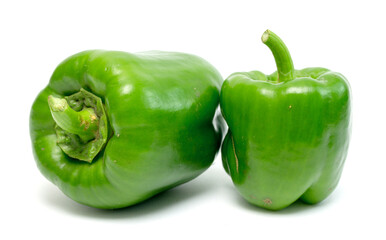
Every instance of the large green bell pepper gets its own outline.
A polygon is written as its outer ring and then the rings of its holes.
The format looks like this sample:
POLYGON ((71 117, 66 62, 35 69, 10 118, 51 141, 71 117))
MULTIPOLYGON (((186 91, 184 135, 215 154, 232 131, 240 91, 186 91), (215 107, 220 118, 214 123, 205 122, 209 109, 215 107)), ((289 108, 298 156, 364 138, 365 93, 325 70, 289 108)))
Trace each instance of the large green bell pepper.
POLYGON ((223 83, 220 99, 221 110, 229 128, 222 147, 222 157, 224 167, 231 177, 236 187, 240 193, 248 202, 261 207, 274 210, 282 209, 298 199, 311 204, 319 202, 326 198, 336 187, 340 178, 348 149, 351 125, 350 118, 350 88, 348 82, 341 74, 330 71, 324 68, 308 68, 301 70, 295 70, 288 50, 282 41, 273 33, 267 30, 262 36, 262 40, 271 50, 275 58, 278 71, 267 76, 257 71, 231 74, 223 83))
POLYGON ((198 176, 210 166, 221 143, 221 122, 213 118, 218 105, 222 78, 215 68, 201 58, 188 54, 153 51, 136 54, 98 50, 82 52, 68 58, 56 68, 47 87, 38 95, 32 107, 30 119, 30 132, 36 163, 42 174, 61 189, 67 196, 80 203, 99 208, 120 208, 138 203, 160 192, 188 181, 198 176))

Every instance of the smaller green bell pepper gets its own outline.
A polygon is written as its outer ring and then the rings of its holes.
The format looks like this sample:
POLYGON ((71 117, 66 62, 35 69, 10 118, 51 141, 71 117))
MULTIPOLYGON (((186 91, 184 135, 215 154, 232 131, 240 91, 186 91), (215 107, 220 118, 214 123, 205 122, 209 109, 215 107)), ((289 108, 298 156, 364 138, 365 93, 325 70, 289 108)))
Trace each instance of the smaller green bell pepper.
POLYGON ((281 39, 268 29, 262 36, 262 40, 271 50, 274 56, 278 70, 269 76, 257 71, 242 73, 235 73, 229 76, 222 85, 220 104, 223 115, 229 127, 228 132, 222 146, 222 156, 224 168, 230 175, 238 191, 248 202, 261 207, 273 210, 283 209, 298 199, 311 204, 318 203, 327 197, 336 187, 341 175, 347 154, 351 129, 350 113, 351 109, 351 96, 349 84, 343 75, 328 70, 324 68, 308 68, 301 70, 294 70, 293 62, 287 48, 281 39))

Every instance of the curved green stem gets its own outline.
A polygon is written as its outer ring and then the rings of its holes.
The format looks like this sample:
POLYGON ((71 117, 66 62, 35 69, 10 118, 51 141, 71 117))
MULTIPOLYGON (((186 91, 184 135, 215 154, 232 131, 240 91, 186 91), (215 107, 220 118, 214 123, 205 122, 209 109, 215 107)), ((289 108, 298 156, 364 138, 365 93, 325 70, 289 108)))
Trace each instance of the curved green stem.
POLYGON ((84 142, 94 139, 97 131, 99 127, 99 123, 98 118, 93 108, 85 108, 79 112, 72 109, 68 104, 67 100, 63 98, 57 98, 51 95, 48 98, 48 102, 51 112, 53 118, 57 125, 67 132, 78 135, 84 142))
POLYGON ((288 49, 282 40, 275 34, 269 30, 266 30, 262 36, 262 40, 265 45, 269 47, 272 52, 274 56, 277 68, 278 76, 278 82, 281 82, 290 80, 294 79, 294 67, 293 62, 288 49))

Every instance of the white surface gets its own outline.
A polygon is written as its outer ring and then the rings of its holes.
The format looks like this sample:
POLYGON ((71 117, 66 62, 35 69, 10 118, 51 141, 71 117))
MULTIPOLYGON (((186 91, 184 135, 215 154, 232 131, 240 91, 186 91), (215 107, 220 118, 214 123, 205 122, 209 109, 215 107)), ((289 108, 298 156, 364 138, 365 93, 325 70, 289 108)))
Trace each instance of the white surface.
POLYGON ((385 155, 386 143, 385 44, 386 40, 384 7, 381 1, 232 1, 193 1, 189 2, 163 0, 132 3, 113 1, 1 1, 0 6, 0 31, 1 109, 0 113, 1 139, 1 220, 0 239, 32 238, 41 239, 255 239, 336 239, 357 237, 357 239, 385 239, 386 189, 386 159, 385 155), (231 72, 257 70, 267 73, 274 72, 275 64, 269 49, 260 41, 260 36, 268 28, 281 36, 291 51, 296 68, 319 66, 342 72, 349 80, 353 90, 353 133, 349 154, 339 186, 327 200, 316 206, 297 204, 279 212, 270 212, 251 206, 241 199, 222 168, 219 155, 212 167, 198 178, 139 205, 122 210, 102 211, 79 205, 66 197, 40 174, 33 159, 29 138, 28 121, 31 104, 37 94, 47 83, 54 69, 61 60, 79 51, 96 48, 134 52, 155 49, 193 53, 206 59, 214 65, 225 79, 231 72))

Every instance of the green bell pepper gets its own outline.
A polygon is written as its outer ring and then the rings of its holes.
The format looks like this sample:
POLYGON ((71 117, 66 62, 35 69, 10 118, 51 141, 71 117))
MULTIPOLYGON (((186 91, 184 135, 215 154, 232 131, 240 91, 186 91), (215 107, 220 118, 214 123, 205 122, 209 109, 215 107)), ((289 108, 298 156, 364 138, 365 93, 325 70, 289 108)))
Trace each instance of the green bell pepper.
POLYGON ((350 101, 351 95, 349 85, 345 77, 340 74, 324 68, 308 68, 301 70, 294 70, 293 62, 287 48, 278 36, 268 30, 262 36, 263 43, 267 45, 273 53, 278 71, 268 76, 258 71, 231 74, 224 82, 221 90, 220 103, 222 113, 229 127, 228 132, 222 146, 222 158, 224 168, 230 175, 234 184, 239 192, 248 202, 261 207, 273 210, 285 208, 298 199, 310 204, 318 203, 327 197, 336 187, 340 178, 347 154, 351 129, 350 112, 351 108, 350 101))
POLYGON ((121 52, 94 50, 79 53, 68 58, 56 68, 47 87, 41 91, 33 104, 30 117, 30 132, 35 159, 38 167, 44 176, 59 187, 67 196, 80 203, 98 208, 112 209, 133 205, 151 197, 160 192, 186 182, 198 176, 210 166, 220 146, 223 126, 220 118, 214 117, 218 105, 222 78, 216 69, 203 59, 189 54, 153 51, 135 54, 121 52))

